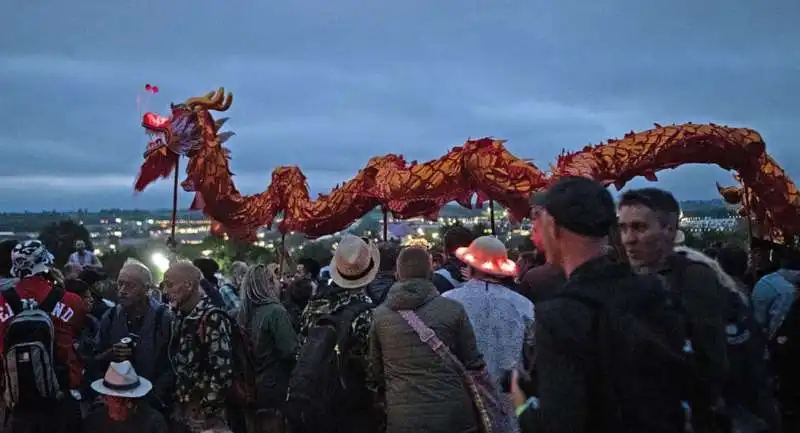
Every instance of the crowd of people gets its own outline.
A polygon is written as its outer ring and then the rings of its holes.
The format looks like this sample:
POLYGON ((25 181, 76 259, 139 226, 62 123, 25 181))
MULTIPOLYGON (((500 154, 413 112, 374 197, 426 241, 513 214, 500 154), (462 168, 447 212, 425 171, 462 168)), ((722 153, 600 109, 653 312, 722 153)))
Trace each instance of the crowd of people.
POLYGON ((794 370, 800 359, 800 262, 796 251, 755 244, 749 251, 733 244, 702 252, 681 246, 678 203, 669 192, 652 188, 627 191, 616 204, 604 186, 585 178, 567 177, 531 198, 532 238, 537 249, 511 260, 503 243, 492 236, 475 237, 467 228, 453 227, 444 235, 442 254, 344 235, 326 267, 310 259, 299 260, 294 275, 282 275, 277 264, 235 262, 223 274, 214 260, 173 261, 159 283, 145 264, 129 259, 113 282, 99 271, 97 257, 75 257, 63 272, 53 266, 52 256, 39 240, 5 243, 0 254, 0 348, 3 354, 4 432, 23 433, 188 432, 405 433, 537 433, 687 433, 800 433, 800 382, 794 370))

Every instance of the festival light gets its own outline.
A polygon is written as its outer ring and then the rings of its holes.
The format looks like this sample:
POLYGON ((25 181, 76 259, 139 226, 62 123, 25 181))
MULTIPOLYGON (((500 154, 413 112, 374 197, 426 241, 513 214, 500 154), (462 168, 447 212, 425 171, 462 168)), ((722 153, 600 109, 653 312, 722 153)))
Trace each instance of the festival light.
POLYGON ((164 272, 169 268, 170 263, 168 258, 162 252, 156 252, 151 255, 151 262, 159 271, 164 272))

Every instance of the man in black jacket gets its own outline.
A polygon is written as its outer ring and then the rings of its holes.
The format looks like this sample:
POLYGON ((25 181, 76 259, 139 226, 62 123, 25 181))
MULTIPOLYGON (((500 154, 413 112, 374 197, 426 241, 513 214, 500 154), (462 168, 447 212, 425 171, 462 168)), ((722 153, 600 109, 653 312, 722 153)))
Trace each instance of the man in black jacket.
MULTIPOLYGON (((610 229, 616 224, 616 213, 611 195, 601 184, 583 177, 565 177, 548 190, 540 220, 543 246, 550 261, 563 269, 569 280, 555 297, 539 305, 536 323, 536 369, 538 374, 540 403, 535 430, 551 433, 624 432, 672 433, 682 431, 684 423, 677 377, 671 376, 663 358, 657 357, 651 347, 635 330, 653 331, 660 336, 662 330, 627 326, 640 323, 633 318, 653 316, 647 313, 664 313, 658 308, 639 311, 644 293, 647 301, 665 296, 658 280, 653 277, 636 276, 628 265, 616 262, 604 254, 610 229)), ((684 339, 682 332, 675 332, 678 338, 671 338, 669 347, 680 353, 684 339)), ((657 306, 668 305, 658 301, 657 306)))
POLYGON ((401 249, 399 245, 391 242, 383 242, 378 245, 380 256, 380 264, 379 271, 374 281, 367 287, 366 292, 376 305, 380 305, 386 298, 388 291, 396 281, 396 263, 401 249))
POLYGON ((171 403, 174 378, 168 356, 168 348, 170 340, 173 317, 167 306, 156 301, 148 296, 149 289, 154 285, 151 271, 143 263, 130 259, 122 267, 117 280, 119 304, 109 310, 101 320, 98 333, 95 360, 91 373, 93 379, 101 377, 111 362, 130 361, 141 374, 152 382, 153 388, 147 399, 153 408, 166 413, 171 403))
POLYGON ((621 241, 631 265, 638 274, 660 275, 669 290, 679 298, 689 325, 688 335, 697 366, 707 386, 696 386, 689 399, 691 406, 693 429, 696 433, 714 432, 718 429, 716 413, 721 407, 720 399, 724 388, 729 367, 727 356, 727 332, 730 290, 720 284, 716 272, 707 265, 687 259, 685 255, 674 252, 674 246, 678 230, 680 210, 679 204, 670 192, 654 188, 644 188, 625 192, 620 199, 618 212, 621 241))
POLYGON ((444 236, 443 243, 445 259, 446 260, 442 267, 434 272, 432 282, 440 293, 444 293, 463 284, 465 280, 460 271, 468 266, 456 258, 455 251, 460 248, 469 246, 475 238, 474 234, 468 229, 462 226, 454 226, 447 230, 444 236))

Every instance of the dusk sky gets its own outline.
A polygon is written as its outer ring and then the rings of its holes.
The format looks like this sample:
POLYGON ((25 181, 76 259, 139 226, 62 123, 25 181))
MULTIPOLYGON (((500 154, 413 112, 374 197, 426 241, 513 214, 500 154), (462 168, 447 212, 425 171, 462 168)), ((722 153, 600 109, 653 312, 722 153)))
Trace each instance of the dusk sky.
MULTIPOLYGON (((508 139, 509 150, 545 169, 563 149, 573 150, 636 130, 650 129, 653 123, 713 122, 757 129, 765 138, 768 150, 796 181, 800 178, 800 1, 794 0, 742 1, 542 0, 420 0, 386 1, 325 0, 200 2, 187 0, 133 1, 18 1, 5 10, 0 41, 0 210, 100 208, 169 208, 171 181, 162 181, 135 197, 131 189, 147 142, 136 100, 146 82, 160 86, 160 92, 142 105, 149 110, 167 113, 168 105, 222 86, 236 95, 227 127, 238 135, 228 141, 238 188, 247 194, 265 190, 272 170, 279 165, 299 165, 307 175, 313 192, 326 192, 335 184, 352 177, 371 157, 392 152, 421 161, 437 158, 469 137, 493 136, 508 139)), ((717 198, 714 181, 731 184, 731 175, 716 167, 691 166, 660 174, 660 186, 673 190, 680 199, 717 198)), ((191 198, 184 194, 180 203, 186 208, 191 198)))

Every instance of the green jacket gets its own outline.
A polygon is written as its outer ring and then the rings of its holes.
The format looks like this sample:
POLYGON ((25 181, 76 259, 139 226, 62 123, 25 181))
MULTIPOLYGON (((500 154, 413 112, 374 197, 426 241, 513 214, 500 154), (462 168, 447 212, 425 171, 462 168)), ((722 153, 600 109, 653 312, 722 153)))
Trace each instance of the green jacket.
POLYGON ((387 417, 387 433, 406 433, 424 431, 428 433, 455 433, 476 431, 475 415, 470 396, 461 376, 425 344, 396 311, 401 310, 414 310, 451 350, 468 369, 478 369, 483 367, 483 360, 477 348, 471 324, 462 305, 456 301, 440 297, 436 288, 429 280, 415 279, 396 283, 391 288, 384 303, 374 310, 373 325, 370 332, 369 361, 371 378, 385 394, 387 417))
POLYGON ((240 312, 240 320, 246 321, 245 327, 249 333, 253 347, 254 367, 257 375, 259 406, 266 408, 279 408, 285 399, 290 375, 294 365, 298 341, 288 313, 281 303, 276 300, 251 307, 250 318, 243 318, 240 312))

